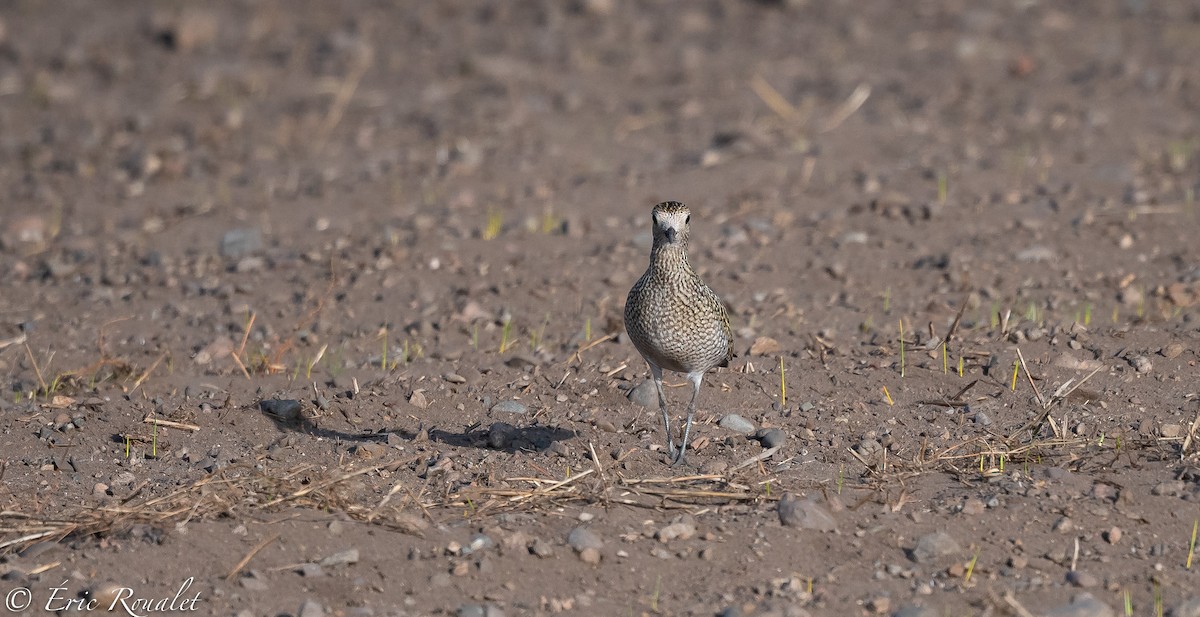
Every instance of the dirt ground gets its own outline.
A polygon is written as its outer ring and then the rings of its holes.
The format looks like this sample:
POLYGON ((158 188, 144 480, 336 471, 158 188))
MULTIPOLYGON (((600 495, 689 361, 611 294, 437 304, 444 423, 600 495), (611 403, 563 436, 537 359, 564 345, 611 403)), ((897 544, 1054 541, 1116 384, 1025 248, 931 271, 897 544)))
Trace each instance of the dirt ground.
MULTIPOLYGON (((1157 615, 1200 616, 1200 557, 1192 558, 1200 503, 1200 205, 1200 5, 1193 1, 999 2, 642 1, 337 3, 312 1, 112 2, 0 2, 0 510, 0 589, 12 614, 123 612, 252 616, 549 615, 1157 615), (622 331, 623 299, 648 262, 651 205, 672 198, 693 209, 691 263, 730 306, 739 357, 704 380, 690 468, 668 467, 658 407, 642 405, 648 369, 622 331)), ((678 416, 688 400, 682 376, 670 375, 668 398, 678 416)))

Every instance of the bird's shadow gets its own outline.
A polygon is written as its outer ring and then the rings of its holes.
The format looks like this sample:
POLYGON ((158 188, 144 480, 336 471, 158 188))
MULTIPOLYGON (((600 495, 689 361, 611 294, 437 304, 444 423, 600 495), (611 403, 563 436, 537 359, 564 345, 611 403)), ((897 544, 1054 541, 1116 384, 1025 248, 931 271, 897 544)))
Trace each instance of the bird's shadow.
POLYGON ((414 430, 397 427, 375 431, 349 432, 319 426, 309 417, 300 412, 300 406, 291 401, 281 401, 269 399, 258 402, 256 408, 283 432, 298 432, 334 440, 357 442, 388 442, 391 435, 407 441, 429 441, 461 448, 471 448, 506 452, 511 453, 547 450, 556 442, 562 442, 578 436, 574 431, 557 427, 538 425, 518 427, 505 422, 495 422, 487 426, 471 425, 458 432, 434 427, 414 430))

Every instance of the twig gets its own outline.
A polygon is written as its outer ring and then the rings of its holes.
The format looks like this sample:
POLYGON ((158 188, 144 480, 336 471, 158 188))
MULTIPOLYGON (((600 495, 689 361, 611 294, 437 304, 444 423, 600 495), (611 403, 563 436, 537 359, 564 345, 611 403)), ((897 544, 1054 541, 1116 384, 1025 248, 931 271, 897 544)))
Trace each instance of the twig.
POLYGON ((1006 590, 1002 599, 1017 613, 1018 617, 1034 617, 1036 616, 1029 611, 1020 603, 1016 599, 1010 590, 1006 590))
POLYGON ((29 359, 35 371, 39 383, 43 392, 48 392, 48 387, 44 379, 41 371, 33 355, 28 343, 23 343, 29 359))
POLYGON ((231 581, 251 560, 255 555, 280 537, 280 534, 275 534, 262 541, 250 550, 234 567, 225 577, 225 581, 231 581))
POLYGON ((10 346, 25 343, 27 340, 27 336, 25 332, 21 332, 18 336, 8 339, 0 340, 0 351, 10 346))
POLYGON ((860 83, 851 94, 834 112, 824 123, 820 132, 824 133, 832 131, 839 127, 842 123, 855 113, 867 100, 871 93, 871 87, 865 83, 860 83))
POLYGON ((760 75, 755 74, 750 83, 751 88, 760 99, 775 113, 785 120, 791 122, 796 120, 799 115, 799 111, 760 75))
POLYGON ((283 502, 292 500, 309 494, 315 491, 324 489, 354 477, 377 471, 392 464, 393 463, 383 463, 347 473, 337 478, 316 484, 294 492, 292 494, 279 497, 264 504, 263 507, 269 507, 283 502))
POLYGON ((573 354, 568 358, 567 362, 570 362, 576 359, 581 359, 580 354, 604 342, 615 339, 620 334, 615 332, 600 337, 582 346, 573 354))
POLYGON ((135 381, 133 386, 129 392, 132 393, 138 389, 142 384, 158 366, 167 355, 167 351, 163 351, 157 358, 135 381))
POLYGON ((149 423, 161 426, 194 432, 199 431, 202 427, 196 425, 178 422, 152 417, 148 417, 143 420, 143 423, 149 423))
POLYGON ((1200 425, 1200 412, 1190 426, 1188 432, 1181 449, 1180 454, 1181 460, 1185 458, 1188 450, 1192 444, 1196 433, 1200 425))
POLYGON ((1018 358, 1030 384, 1038 401, 1044 409, 1046 406, 1046 402, 1035 383, 1030 372, 1026 361, 1019 347, 1016 350, 1018 358))
POLYGON ((730 471, 736 471, 751 465, 760 461, 766 460, 780 450, 782 446, 775 446, 747 459, 735 467, 730 471))

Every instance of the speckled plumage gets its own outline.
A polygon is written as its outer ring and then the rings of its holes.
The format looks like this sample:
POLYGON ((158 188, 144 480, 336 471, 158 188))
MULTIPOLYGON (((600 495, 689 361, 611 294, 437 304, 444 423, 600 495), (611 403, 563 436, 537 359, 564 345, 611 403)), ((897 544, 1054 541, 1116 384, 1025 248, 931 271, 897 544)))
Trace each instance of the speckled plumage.
POLYGON ((654 240, 648 269, 632 288, 627 299, 624 316, 626 329, 635 346, 647 362, 656 385, 668 439, 668 447, 676 463, 683 461, 694 413, 696 399, 703 376, 709 369, 728 365, 733 356, 733 337, 727 312, 719 297, 704 283, 691 267, 687 253, 689 235, 690 211, 683 203, 665 202, 655 206, 652 213, 654 240), (693 394, 688 410, 683 442, 676 454, 670 427, 670 418, 661 384, 662 370, 686 373, 693 386, 693 394))

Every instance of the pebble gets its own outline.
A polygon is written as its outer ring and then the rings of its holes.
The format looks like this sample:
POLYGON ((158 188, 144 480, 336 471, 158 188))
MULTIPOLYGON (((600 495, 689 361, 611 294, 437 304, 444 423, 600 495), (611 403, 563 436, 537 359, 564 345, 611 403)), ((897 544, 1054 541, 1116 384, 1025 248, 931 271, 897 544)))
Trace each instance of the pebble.
POLYGON ((988 426, 992 424, 992 420, 984 411, 979 411, 975 413, 973 419, 974 423, 980 426, 988 426))
POLYGON ((1098 600, 1089 593, 1083 592, 1073 598, 1070 604, 1041 613, 1045 617, 1116 617, 1116 612, 1108 605, 1098 600))
POLYGON ((360 557, 358 549, 354 548, 350 548, 333 554, 326 557, 319 562, 321 566, 330 567, 357 563, 360 557))
POLYGON ((227 258, 239 259, 262 249, 263 243, 261 232, 256 228, 240 228, 227 231, 222 237, 220 244, 220 254, 227 258))
POLYGON ((1181 436, 1183 432, 1183 427, 1179 424, 1164 424, 1160 429, 1160 436, 1166 438, 1175 438, 1181 436))
POLYGON ((1179 496, 1184 492, 1185 486, 1184 482, 1180 480, 1174 481, 1167 481, 1159 483, 1151 489, 1152 495, 1159 496, 1179 496))
POLYGON ((977 516, 982 514, 985 510, 986 506, 982 500, 975 498, 968 498, 963 504, 961 511, 963 514, 971 516, 977 516))
POLYGON ((789 493, 782 496, 777 506, 777 511, 781 524, 788 527, 796 527, 824 532, 837 531, 836 521, 831 513, 811 498, 803 500, 798 499, 794 494, 789 493))
POLYGON ((749 434, 755 431, 755 425, 738 414, 729 414, 720 419, 719 426, 722 428, 743 434, 749 434))
POLYGON ((601 560, 601 555, 600 550, 588 547, 579 552, 579 558, 584 562, 590 564, 598 564, 601 560))
POLYGON ((460 606, 456 613, 457 617, 504 617, 504 612, 497 607, 491 604, 480 605, 478 604, 465 604, 460 606))
POLYGON ((918 606, 905 606, 893 613, 891 617, 941 617, 941 614, 936 610, 928 607, 918 606))
POLYGON ((1068 517, 1063 516, 1056 520, 1052 527, 1053 531, 1064 533, 1069 533, 1075 529, 1074 522, 1068 517))
POLYGON ((573 529, 569 534, 567 540, 568 544, 578 553, 582 554, 586 549, 592 549, 598 553, 599 549, 603 547, 603 542, 598 534, 585 527, 580 526, 573 529))
POLYGON ((320 564, 312 563, 305 563, 300 566, 299 571, 300 575, 306 578, 315 578, 324 576, 324 571, 320 564))
POLYGON ((1066 576, 1066 581, 1076 587, 1085 588, 1093 588, 1099 586, 1100 582, 1096 576, 1082 571, 1069 571, 1066 576))
POLYGON ((1122 536, 1122 530, 1118 527, 1114 526, 1104 534, 1105 540, 1110 544, 1117 544, 1120 540, 1122 536))
POLYGON ((925 535, 918 539, 916 546, 910 552, 911 559, 918 563, 928 563, 942 557, 956 554, 961 551, 961 547, 953 537, 943 531, 937 531, 925 535))
POLYGON ((553 549, 550 543, 541 539, 535 539, 529 546, 528 550, 532 554, 540 558, 548 558, 553 556, 553 549))
POLYGON ((656 538, 664 544, 676 539, 683 540, 688 540, 696 534, 696 528, 694 523, 687 521, 679 521, 663 527, 656 534, 656 538))
POLYGON ((491 408, 491 413, 499 413, 522 414, 527 412, 526 406, 516 401, 508 400, 496 402, 491 408))
POLYGON ((1138 373, 1149 373, 1153 367, 1149 358, 1143 355, 1139 355, 1131 359, 1130 363, 1138 373))
POLYGON ((771 448, 782 445, 786 441, 787 435, 781 429, 774 428, 770 429, 761 429, 756 433, 756 437, 764 448, 771 448))
POLYGON ((452 373, 447 373, 442 376, 444 380, 450 383, 457 384, 465 384, 467 381, 467 379, 461 375, 451 372, 452 373))
POLYGON ((260 407, 264 412, 272 414, 286 420, 292 420, 300 418, 301 406, 300 401, 287 399, 266 399, 260 402, 260 407))
POLYGON ((646 407, 658 407, 658 399, 657 390, 652 380, 648 379, 643 381, 629 391, 627 398, 636 404, 646 407))
POLYGON ((1176 342, 1169 344, 1163 348, 1160 353, 1168 359, 1172 359, 1176 358, 1182 354, 1184 350, 1184 348, 1182 344, 1176 342))
POLYGON ((778 341, 772 338, 763 336, 756 339, 752 344, 749 350, 749 355, 756 356, 769 356, 779 354, 782 350, 782 346, 778 341))

